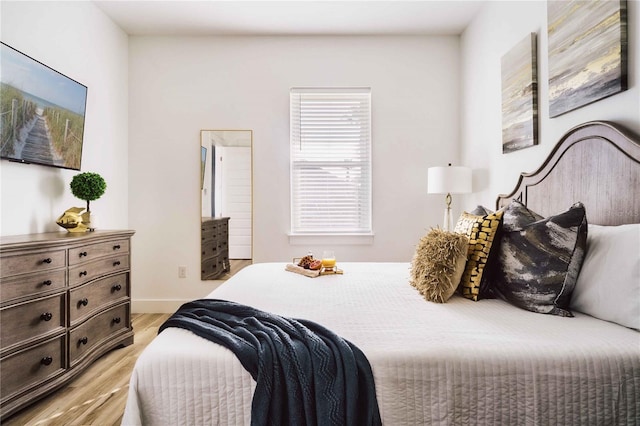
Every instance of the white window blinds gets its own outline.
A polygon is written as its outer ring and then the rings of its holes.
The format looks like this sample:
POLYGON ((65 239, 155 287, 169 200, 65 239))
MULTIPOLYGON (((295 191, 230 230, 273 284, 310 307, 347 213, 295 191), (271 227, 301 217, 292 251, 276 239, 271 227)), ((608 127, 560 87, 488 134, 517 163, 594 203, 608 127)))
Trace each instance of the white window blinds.
POLYGON ((291 89, 290 96, 291 192, 291 234, 358 234, 371 233, 371 100, 370 89, 346 89, 291 89))

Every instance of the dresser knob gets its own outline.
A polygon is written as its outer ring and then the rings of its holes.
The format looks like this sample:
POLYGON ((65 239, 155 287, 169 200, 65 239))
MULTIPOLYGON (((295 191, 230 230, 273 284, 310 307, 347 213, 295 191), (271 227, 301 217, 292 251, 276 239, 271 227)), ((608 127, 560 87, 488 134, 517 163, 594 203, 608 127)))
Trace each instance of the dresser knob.
POLYGON ((119 245, 114 245, 113 248, 113 250, 118 250, 122 247, 119 245))
POLYGON ((114 262, 113 263, 114 268, 116 266, 118 266, 122 263, 119 261, 116 261, 114 262))
POLYGON ((87 256, 87 252, 85 250, 84 252, 81 252, 79 253, 79 257, 83 257, 87 256))
POLYGON ((49 264, 52 263, 52 259, 51 258, 47 258, 45 259, 41 262, 49 264))
POLYGON ((41 358, 41 364, 47 366, 51 364, 53 360, 53 358, 49 356, 48 356, 41 358))
POLYGON ((112 291, 120 291, 122 288, 123 287, 119 284, 117 284, 112 286, 112 291))
POLYGON ((78 303, 83 306, 87 306, 89 302, 87 298, 82 298, 84 299, 81 299, 78 303))
POLYGON ((85 276, 87 275, 87 271, 81 271, 79 274, 80 277, 85 276))
POLYGON ((121 322, 121 318, 119 317, 114 317, 113 319, 113 323, 118 324, 121 322))
POLYGON ((78 342, 79 344, 86 345, 88 343, 88 339, 85 335, 85 337, 80 338, 78 342))
POLYGON ((52 313, 48 312, 41 314, 41 320, 46 321, 50 321, 53 317, 52 313))
POLYGON ((52 281, 51 280, 47 280, 43 282, 42 285, 46 286, 50 286, 52 283, 52 281))

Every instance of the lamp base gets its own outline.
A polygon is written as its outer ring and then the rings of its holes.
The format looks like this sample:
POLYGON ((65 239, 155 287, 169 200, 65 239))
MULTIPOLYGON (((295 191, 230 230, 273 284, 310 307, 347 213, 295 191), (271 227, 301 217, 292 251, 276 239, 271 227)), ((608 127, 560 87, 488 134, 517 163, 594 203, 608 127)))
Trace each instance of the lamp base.
POLYGON ((452 208, 448 207, 444 209, 444 213, 443 230, 447 232, 453 232, 454 229, 453 224, 453 218, 451 213, 451 209, 452 208))

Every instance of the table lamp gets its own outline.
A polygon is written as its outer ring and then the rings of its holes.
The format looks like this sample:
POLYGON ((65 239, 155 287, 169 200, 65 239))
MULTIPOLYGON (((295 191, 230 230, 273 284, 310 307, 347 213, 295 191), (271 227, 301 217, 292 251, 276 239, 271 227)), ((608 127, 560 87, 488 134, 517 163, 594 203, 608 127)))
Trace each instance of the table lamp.
POLYGON ((446 194, 446 206, 444 214, 444 220, 443 229, 450 232, 453 231, 453 221, 451 213, 451 194, 459 194, 470 193, 472 188, 472 172, 470 168, 458 166, 452 166, 450 162, 447 167, 430 167, 428 170, 428 193, 439 194, 446 194))

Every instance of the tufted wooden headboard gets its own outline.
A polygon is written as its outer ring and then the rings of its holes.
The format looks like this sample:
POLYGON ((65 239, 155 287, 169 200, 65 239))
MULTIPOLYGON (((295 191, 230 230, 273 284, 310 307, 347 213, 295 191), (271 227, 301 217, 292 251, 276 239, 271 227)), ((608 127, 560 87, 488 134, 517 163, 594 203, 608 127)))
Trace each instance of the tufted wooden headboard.
POLYGON ((580 201, 585 205, 588 223, 603 225, 617 225, 631 223, 640 223, 640 137, 612 122, 595 121, 582 124, 568 131, 560 140, 539 169, 531 173, 522 173, 514 190, 508 195, 499 195, 497 202, 497 209, 506 205, 514 198, 520 200, 532 210, 544 216, 558 213, 566 210, 576 202, 580 201))

